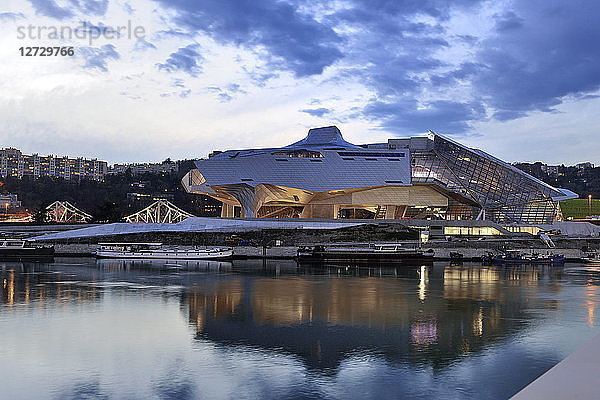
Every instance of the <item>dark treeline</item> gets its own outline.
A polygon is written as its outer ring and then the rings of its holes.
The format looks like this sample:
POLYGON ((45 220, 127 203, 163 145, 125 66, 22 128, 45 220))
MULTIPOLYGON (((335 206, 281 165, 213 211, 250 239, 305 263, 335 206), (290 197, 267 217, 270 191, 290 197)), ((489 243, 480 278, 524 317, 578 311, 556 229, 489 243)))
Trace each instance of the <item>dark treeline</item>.
POLYGON ((589 167, 581 168, 573 166, 561 166, 549 168, 540 162, 534 163, 522 163, 514 164, 517 168, 555 187, 568 189, 578 194, 583 198, 591 194, 593 198, 600 198, 600 167, 589 167))
POLYGON ((218 206, 219 202, 204 196, 186 193, 181 184, 181 178, 191 168, 180 168, 181 173, 161 174, 146 173, 134 176, 129 170, 125 174, 106 175, 104 183, 90 180, 66 180, 59 178, 42 177, 37 179, 26 177, 22 178, 8 177, 3 179, 4 185, 0 188, 1 192, 16 194, 21 202, 23 208, 35 215, 40 215, 40 211, 55 201, 68 201, 80 209, 92 215, 95 221, 107 222, 116 222, 121 221, 123 217, 138 211, 150 204, 157 198, 165 198, 182 209, 198 216, 214 216, 220 214, 216 211, 206 212, 206 205, 218 206))

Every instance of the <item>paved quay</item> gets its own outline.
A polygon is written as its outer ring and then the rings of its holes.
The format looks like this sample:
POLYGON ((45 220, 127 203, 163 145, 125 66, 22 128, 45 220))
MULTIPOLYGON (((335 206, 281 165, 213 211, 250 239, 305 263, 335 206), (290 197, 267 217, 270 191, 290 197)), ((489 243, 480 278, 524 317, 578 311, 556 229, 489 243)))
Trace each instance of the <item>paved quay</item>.
MULTIPOLYGON (((296 257, 298 246, 270 246, 265 249, 261 246, 233 246, 235 256, 239 258, 291 258, 296 257)), ((450 247, 440 248, 424 246, 424 250, 431 248, 434 250, 435 259, 444 260, 450 259, 450 252, 461 253, 465 260, 479 259, 491 250, 483 248, 450 247)), ((68 244, 58 243, 53 246, 55 246, 55 251, 57 256, 91 256, 94 251, 98 248, 98 244, 84 244, 72 243, 68 244)), ((583 253, 578 249, 555 248, 551 249, 545 248, 524 248, 519 250, 525 253, 535 252, 542 254, 563 254, 569 260, 576 260, 582 257, 583 253)))
POLYGON ((160 232, 244 232, 265 229, 324 229, 331 230, 356 226, 365 224, 363 222, 335 220, 327 221, 295 219, 282 221, 272 220, 261 220, 222 218, 193 217, 176 224, 160 223, 114 223, 102 225, 97 225, 61 232, 53 232, 33 237, 34 240, 58 240, 90 237, 145 233, 160 232))
POLYGON ((600 335, 597 335, 529 385, 510 399, 513 400, 587 400, 600 398, 600 355, 600 335))
MULTIPOLYGON (((290 259, 296 256, 297 250, 297 246, 286 246, 268 247, 265 254, 263 247, 257 246, 233 246, 235 256, 241 258, 285 258, 290 259)), ((54 245, 56 255, 64 257, 73 256, 92 256, 93 252, 97 250, 99 246, 96 244, 59 244, 54 245)))

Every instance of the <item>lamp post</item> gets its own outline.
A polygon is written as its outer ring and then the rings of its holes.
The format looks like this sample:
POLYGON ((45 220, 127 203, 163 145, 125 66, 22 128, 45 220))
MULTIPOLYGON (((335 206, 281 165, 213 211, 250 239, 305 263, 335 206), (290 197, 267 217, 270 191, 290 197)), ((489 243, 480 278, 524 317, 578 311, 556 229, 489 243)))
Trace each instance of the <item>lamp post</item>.
POLYGON ((589 216, 592 216, 592 195, 590 195, 592 194, 588 195, 588 204, 589 212, 589 216))

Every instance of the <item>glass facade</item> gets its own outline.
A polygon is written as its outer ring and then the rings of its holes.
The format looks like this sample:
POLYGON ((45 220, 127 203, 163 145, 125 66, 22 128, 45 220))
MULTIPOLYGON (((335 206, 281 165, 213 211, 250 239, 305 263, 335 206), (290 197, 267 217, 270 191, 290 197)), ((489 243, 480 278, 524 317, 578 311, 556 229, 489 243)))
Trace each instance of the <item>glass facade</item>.
POLYGON ((444 219, 486 219, 498 222, 550 223, 561 219, 558 203, 554 198, 563 196, 562 192, 483 152, 471 149, 437 135, 431 135, 431 143, 426 149, 411 149, 412 178, 414 183, 438 184, 449 191, 459 194, 461 198, 450 202, 444 219))
POLYGON ((501 235, 502 233, 496 229, 492 227, 471 227, 463 226, 465 227, 451 226, 444 227, 444 235, 469 236, 490 236, 501 235))

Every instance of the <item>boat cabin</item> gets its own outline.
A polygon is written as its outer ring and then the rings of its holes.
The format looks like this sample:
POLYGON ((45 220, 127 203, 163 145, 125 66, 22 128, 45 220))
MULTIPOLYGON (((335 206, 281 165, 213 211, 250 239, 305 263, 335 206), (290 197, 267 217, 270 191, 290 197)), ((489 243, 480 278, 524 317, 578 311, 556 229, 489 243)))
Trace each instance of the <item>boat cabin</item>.
POLYGON ((3 248, 22 248, 26 247, 27 241, 20 239, 0 239, 0 247, 3 248))
POLYGON ((146 243, 125 242, 121 243, 99 243, 100 247, 100 250, 111 251, 131 251, 156 250, 161 248, 162 243, 146 243))

